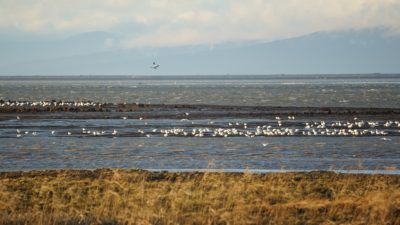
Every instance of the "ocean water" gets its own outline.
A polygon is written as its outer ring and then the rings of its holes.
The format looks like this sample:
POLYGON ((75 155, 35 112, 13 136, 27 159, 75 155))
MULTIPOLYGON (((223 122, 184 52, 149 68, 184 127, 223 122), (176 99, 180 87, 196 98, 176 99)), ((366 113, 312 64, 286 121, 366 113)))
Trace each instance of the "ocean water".
POLYGON ((69 76, 49 77, 43 76, 37 77, 0 77, 0 99, 41 101, 42 100, 88 100, 98 102, 110 102, 115 103, 130 102, 173 104, 195 104, 265 106, 311 106, 322 107, 326 106, 361 107, 400 107, 400 75, 379 75, 289 75, 259 76, 250 75, 236 76, 176 76, 154 77, 104 76, 69 76))
POLYGON ((0 99, 6 100, 31 101, 56 100, 75 101, 85 100, 106 103, 186 104, 198 106, 192 109, 175 109, 163 114, 163 109, 124 113, 45 113, 0 113, 0 170, 5 171, 38 169, 115 167, 160 170, 193 170, 216 169, 238 171, 250 169, 256 171, 297 170, 335 170, 376 171, 398 173, 400 166, 400 118, 398 113, 359 115, 349 114, 325 115, 301 114, 292 119, 287 118, 291 111, 276 115, 259 113, 255 114, 248 110, 244 113, 232 112, 246 106, 319 107, 387 108, 400 109, 400 75, 371 74, 367 75, 285 75, 263 76, 246 75, 240 76, 174 76, 156 77, 108 76, 0 77, 0 99), (350 128, 359 132, 365 131, 364 135, 328 135, 325 130, 346 129, 349 123, 366 122, 358 127, 350 128), (257 135, 257 128, 265 126, 282 132, 275 135, 257 135), (220 136, 212 136, 219 129, 234 129, 243 134, 220 136), (202 105, 239 106, 231 109, 207 108, 202 105), (204 129, 204 135, 183 135, 183 132, 191 133, 204 129), (165 135, 164 131, 174 129, 181 133, 165 135), (291 135, 284 133, 285 129, 296 131, 291 135), (306 124, 316 124, 311 129, 306 124), (278 124, 277 116, 281 117, 278 124))

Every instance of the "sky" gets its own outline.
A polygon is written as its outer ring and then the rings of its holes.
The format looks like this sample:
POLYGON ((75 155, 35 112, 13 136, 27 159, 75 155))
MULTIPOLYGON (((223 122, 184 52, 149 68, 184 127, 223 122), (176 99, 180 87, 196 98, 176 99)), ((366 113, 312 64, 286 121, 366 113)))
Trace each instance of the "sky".
POLYGON ((184 45, 208 44, 210 45, 227 42, 254 40, 270 41, 299 36, 315 32, 382 27, 386 27, 390 35, 400 35, 400 0, 245 0, 98 0, 0 0, 0 34, 3 39, 51 39, 64 38, 86 32, 97 31, 105 31, 119 36, 117 44, 110 40, 109 44, 124 48, 177 46, 184 45))
POLYGON ((231 74, 344 73, 400 73, 400 65, 397 61, 400 56, 400 0, 0 0, 0 75, 55 75, 110 74, 146 75, 231 74), (154 60, 161 65, 157 71, 149 68, 154 60))

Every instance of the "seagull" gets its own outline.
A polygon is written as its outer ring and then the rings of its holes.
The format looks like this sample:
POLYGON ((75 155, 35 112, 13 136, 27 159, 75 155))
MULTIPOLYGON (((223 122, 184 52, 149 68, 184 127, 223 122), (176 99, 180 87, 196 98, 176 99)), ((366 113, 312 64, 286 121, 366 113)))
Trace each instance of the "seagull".
POLYGON ((112 133, 112 135, 116 135, 117 134, 117 130, 114 129, 112 133))
POLYGON ((155 63, 154 61, 153 64, 151 67, 153 69, 159 69, 157 68, 161 66, 160 65, 155 63))

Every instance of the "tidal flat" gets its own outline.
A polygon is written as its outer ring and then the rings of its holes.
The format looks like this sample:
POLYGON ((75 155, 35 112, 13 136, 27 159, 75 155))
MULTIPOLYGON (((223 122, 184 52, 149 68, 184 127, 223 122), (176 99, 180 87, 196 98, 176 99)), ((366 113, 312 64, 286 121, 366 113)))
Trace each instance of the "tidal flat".
POLYGON ((144 170, 124 169, 112 169, 78 170, 69 169, 65 170, 34 170, 22 172, 0 172, 0 224, 394 224, 400 224, 400 176, 385 174, 349 174, 330 172, 304 172, 266 173, 262 174, 247 172, 242 173, 200 172, 152 172, 144 170))

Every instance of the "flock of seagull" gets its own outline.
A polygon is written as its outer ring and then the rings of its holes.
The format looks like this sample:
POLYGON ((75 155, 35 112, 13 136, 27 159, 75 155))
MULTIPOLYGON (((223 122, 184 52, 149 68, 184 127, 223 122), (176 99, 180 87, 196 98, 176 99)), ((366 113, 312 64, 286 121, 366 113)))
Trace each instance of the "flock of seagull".
MULTIPOLYGON (((269 125, 257 126, 253 128, 249 128, 247 123, 238 123, 240 122, 233 123, 229 122, 227 128, 192 128, 191 132, 186 129, 181 128, 161 129, 160 132, 164 137, 173 136, 216 137, 245 136, 245 137, 268 136, 385 136, 389 134, 388 131, 376 129, 377 127, 392 128, 400 128, 400 121, 386 121, 382 123, 375 121, 358 121, 355 117, 353 122, 348 121, 344 122, 340 121, 333 122, 328 126, 325 121, 315 122, 306 122, 303 128, 289 127, 283 127, 283 122, 279 117, 275 117, 277 126, 269 125)), ((295 120, 295 116, 288 116, 288 120, 295 120)), ((396 132, 400 134, 400 129, 396 132)))
MULTIPOLYGON (((157 136, 166 137, 170 136, 193 137, 237 137, 241 136, 245 137, 268 136, 266 137, 283 136, 377 136, 400 135, 400 121, 366 121, 355 118, 351 121, 336 121, 328 122, 324 121, 294 122, 295 116, 289 115, 287 120, 283 120, 279 117, 276 117, 265 125, 258 126, 244 122, 228 122, 225 124, 218 123, 220 127, 215 126, 216 121, 208 121, 209 127, 197 127, 192 121, 192 127, 182 127, 160 128, 149 127, 140 129, 126 128, 108 130, 100 130, 86 127, 68 131, 57 131, 53 130, 47 132, 52 136, 107 136, 111 137, 124 136, 146 137, 157 136)), ((17 128, 16 133, 17 138, 29 135, 34 136, 38 136, 38 131, 23 131, 17 128)), ((122 117, 121 120, 127 120, 127 117, 122 117)), ((181 119, 181 121, 189 121, 189 119, 181 119)), ((142 116, 140 118, 134 120, 143 120, 142 116)), ((146 121, 143 125, 149 125, 146 121)), ((188 113, 183 114, 188 116, 188 113)))
MULTIPOLYGON (((249 125, 245 122, 227 122, 227 124, 217 123, 222 125, 219 128, 214 125, 215 121, 209 121, 209 127, 197 127, 192 124, 192 128, 184 127, 158 128, 134 129, 128 130, 125 128, 119 131, 116 129, 108 130, 99 130, 88 128, 83 128, 67 131, 57 131, 53 130, 47 131, 52 136, 108 136, 112 137, 121 136, 136 136, 141 137, 162 136, 166 137, 170 136, 195 137, 233 137, 242 136, 246 137, 267 136, 375 136, 400 135, 400 121, 395 120, 381 121, 369 121, 361 120, 356 117, 349 121, 311 121, 307 122, 295 121, 295 115, 288 115, 286 120, 277 116, 264 125, 249 125)), ((6 101, 0 100, 0 107, 36 107, 59 106, 81 107, 92 106, 101 106, 101 103, 96 103, 89 101, 75 101, 71 102, 63 101, 39 101, 35 102, 21 101, 6 101)), ((16 137, 35 136, 39 133, 43 134, 43 131, 31 131, 16 129, 16 137)), ((189 121, 190 112, 184 112, 184 118, 180 121, 189 121)), ((126 120, 129 118, 125 116, 120 119, 126 120)), ((17 120, 22 119, 17 115, 17 120)), ((144 120, 141 116, 138 120, 144 120)), ((147 125, 146 121, 143 125, 147 125)))
POLYGON ((78 107, 99 106, 103 105, 101 103, 97 103, 90 101, 70 101, 72 102, 64 101, 54 101, 56 100, 48 101, 37 101, 33 102, 25 101, 5 101, 1 100, 0 103, 0 107, 40 107, 57 106, 78 107))

